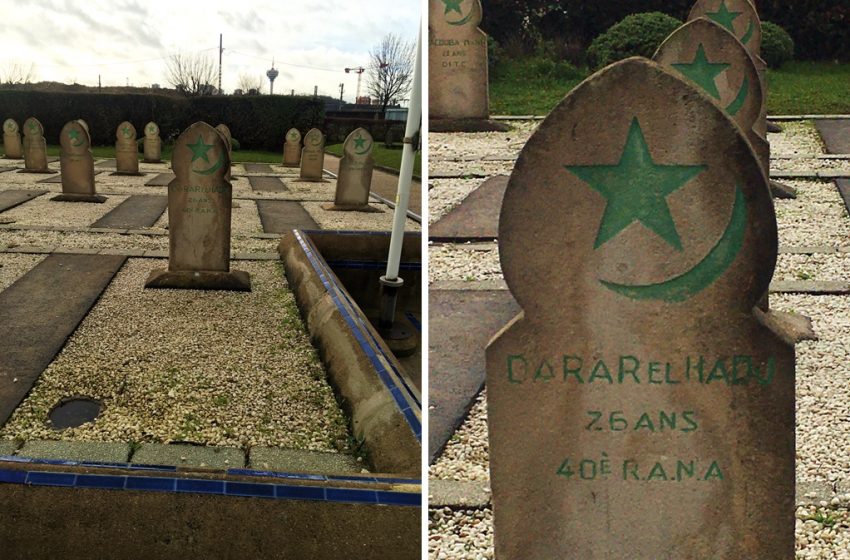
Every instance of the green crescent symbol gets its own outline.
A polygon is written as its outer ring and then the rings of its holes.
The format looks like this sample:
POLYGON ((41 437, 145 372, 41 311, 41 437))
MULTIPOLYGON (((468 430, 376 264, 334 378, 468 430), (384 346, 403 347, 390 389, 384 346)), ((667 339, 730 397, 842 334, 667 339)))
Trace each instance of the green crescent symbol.
POLYGON ((747 45, 751 39, 754 33, 755 29, 755 25, 754 21, 750 21, 750 24, 748 30, 741 40, 744 45, 747 45))
POLYGON ((73 147, 78 147, 84 144, 83 140, 79 138, 79 131, 73 128, 68 131, 68 137, 75 141, 71 143, 73 147))
POLYGON ((464 1, 462 0, 458 0, 454 2, 443 0, 444 4, 447 6, 445 15, 447 16, 450 11, 457 11, 461 14, 462 18, 454 21, 450 20, 446 16, 446 23, 453 26, 460 26, 464 25, 470 21, 472 17, 474 10, 471 9, 469 13, 464 17, 459 5, 464 1))
POLYGON ((362 150, 364 151, 357 151, 355 148, 355 154, 359 155, 363 155, 369 152, 370 148, 371 149, 372 144, 371 142, 362 150))
POLYGON ((198 170, 194 168, 191 170, 194 172, 201 175, 211 175, 221 168, 224 162, 223 159, 223 154, 221 154, 215 164, 209 168, 205 170, 198 170))
POLYGON ((310 141, 310 145, 313 146, 318 146, 320 145, 322 140, 320 135, 316 134, 318 135, 314 135, 312 140, 310 141))
POLYGON ((692 297, 714 283, 731 265, 737 257, 743 245, 746 230, 747 210, 746 200, 740 186, 736 185, 735 201, 729 224, 719 241, 703 260, 687 272, 661 283, 644 285, 625 285, 599 280, 605 287, 617 293, 636 300, 651 300, 671 302, 680 302, 692 297))
POLYGON ((740 90, 736 98, 726 109, 727 113, 731 116, 735 116, 743 106, 748 96, 749 82, 748 78, 745 76, 740 90))

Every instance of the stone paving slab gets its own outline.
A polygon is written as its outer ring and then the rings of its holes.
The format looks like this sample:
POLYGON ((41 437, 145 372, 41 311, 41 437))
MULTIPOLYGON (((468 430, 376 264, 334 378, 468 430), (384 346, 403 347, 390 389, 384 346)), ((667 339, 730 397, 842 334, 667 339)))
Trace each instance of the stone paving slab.
POLYGON ((116 168, 117 164, 116 159, 106 159, 95 164, 96 169, 97 168, 116 168))
POLYGON ((14 170, 18 168, 17 167, 1 166, 0 167, 0 173, 1 173, 14 170))
POLYGON ((519 312, 520 308, 507 290, 469 291, 454 290, 442 291, 430 289, 429 294, 430 331, 429 354, 429 463, 434 460, 463 421, 484 384, 485 374, 485 347, 494 334, 519 312))
POLYGON ((360 473, 364 466, 352 456, 345 454, 286 449, 270 447, 253 447, 250 451, 248 463, 249 468, 257 470, 269 470, 279 472, 318 473, 328 474, 347 473, 360 473))
POLYGON ((48 190, 18 190, 14 189, 12 190, 0 191, 0 212, 3 212, 49 192, 48 190))
POLYGON ((249 176, 248 179, 251 187, 254 191, 263 192, 289 192, 282 180, 276 177, 249 176))
POLYGON ((26 441, 23 446, 17 451, 16 455, 26 457, 41 459, 114 463, 127 463, 130 453, 130 447, 129 443, 111 442, 54 441, 42 440, 26 441))
POLYGON ((0 294, 0 384, 0 426, 7 420, 100 296, 127 258, 123 256, 89 255, 67 255, 51 254, 0 294))
POLYGON ((245 454, 241 449, 220 447, 208 447, 195 445, 173 444, 152 444, 146 443, 140 445, 130 459, 131 463, 145 465, 186 466, 224 469, 231 468, 243 468, 245 464, 245 454))
POLYGON ((243 166, 246 173, 273 173, 273 170, 269 164, 257 163, 244 163, 243 166))
POLYGON ((160 173, 145 183, 145 186, 167 186, 176 176, 172 173, 160 173))
POLYGON ((13 440, 0 440, 0 456, 11 456, 16 451, 19 446, 18 442, 13 440))
POLYGON ((826 147, 828 153, 835 154, 850 154, 850 121, 846 120, 828 119, 819 119, 815 121, 815 125, 826 147))
POLYGON ((315 230, 320 228, 302 205, 294 201, 268 200, 258 200, 256 204, 264 232, 269 233, 285 233, 295 229, 315 230))
POLYGON ((499 175, 486 180, 455 208, 430 227, 428 236, 432 240, 450 240, 455 241, 489 239, 496 239, 498 235, 499 216, 505 191, 510 177, 503 175, 499 175))
POLYGON ((168 207, 168 197, 163 195, 132 195, 90 226, 94 228, 124 228, 128 229, 139 228, 147 228, 153 226, 168 207))
POLYGON ((846 179, 838 179, 835 181, 848 213, 850 215, 850 180, 846 179))
MULTIPOLYGON (((62 179, 61 174, 57 174, 57 175, 44 179, 37 181, 37 183, 42 184, 62 184, 62 179)), ((94 172, 94 176, 99 175, 104 172, 101 170, 97 170, 94 172)))

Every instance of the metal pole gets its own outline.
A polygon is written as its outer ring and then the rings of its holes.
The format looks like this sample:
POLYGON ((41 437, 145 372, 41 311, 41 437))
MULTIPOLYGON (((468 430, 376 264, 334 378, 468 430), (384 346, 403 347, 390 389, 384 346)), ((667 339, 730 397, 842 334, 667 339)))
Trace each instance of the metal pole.
POLYGON ((223 34, 220 34, 219 62, 218 85, 219 95, 223 94, 222 93, 222 65, 223 43, 223 34))
POLYGON ((387 329, 391 328, 394 320, 398 289, 403 285, 403 280, 398 277, 412 179, 415 153, 413 143, 414 137, 420 129, 421 121, 421 29, 416 46, 416 54, 411 96, 405 134, 397 194, 386 274, 380 278, 382 289, 381 309, 379 327, 387 329))

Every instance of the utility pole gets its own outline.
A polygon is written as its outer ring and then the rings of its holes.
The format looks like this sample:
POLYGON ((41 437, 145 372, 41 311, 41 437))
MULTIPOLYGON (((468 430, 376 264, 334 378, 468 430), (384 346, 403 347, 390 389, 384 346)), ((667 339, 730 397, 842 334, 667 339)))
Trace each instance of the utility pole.
POLYGON ((98 89, 101 89, 101 76, 99 73, 98 78, 98 89))
POLYGON ((340 102, 343 102, 344 84, 345 83, 341 83, 339 84, 340 90, 340 102))
POLYGON ((223 44, 223 34, 220 34, 219 60, 218 87, 219 95, 223 94, 222 93, 222 66, 223 44))
POLYGON ((318 85, 314 86, 314 98, 317 97, 318 93, 318 85))

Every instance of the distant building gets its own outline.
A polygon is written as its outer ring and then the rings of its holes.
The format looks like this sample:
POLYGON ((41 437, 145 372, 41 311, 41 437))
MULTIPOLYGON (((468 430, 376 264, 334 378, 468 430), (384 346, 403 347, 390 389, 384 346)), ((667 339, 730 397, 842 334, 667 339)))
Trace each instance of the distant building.
POLYGON ((397 121, 406 122, 408 114, 408 108, 394 107, 392 108, 388 107, 385 113, 385 119, 391 121, 397 121))
POLYGON ((241 89, 235 89, 234 91, 234 95, 239 95, 239 96, 243 95, 243 90, 241 89))

